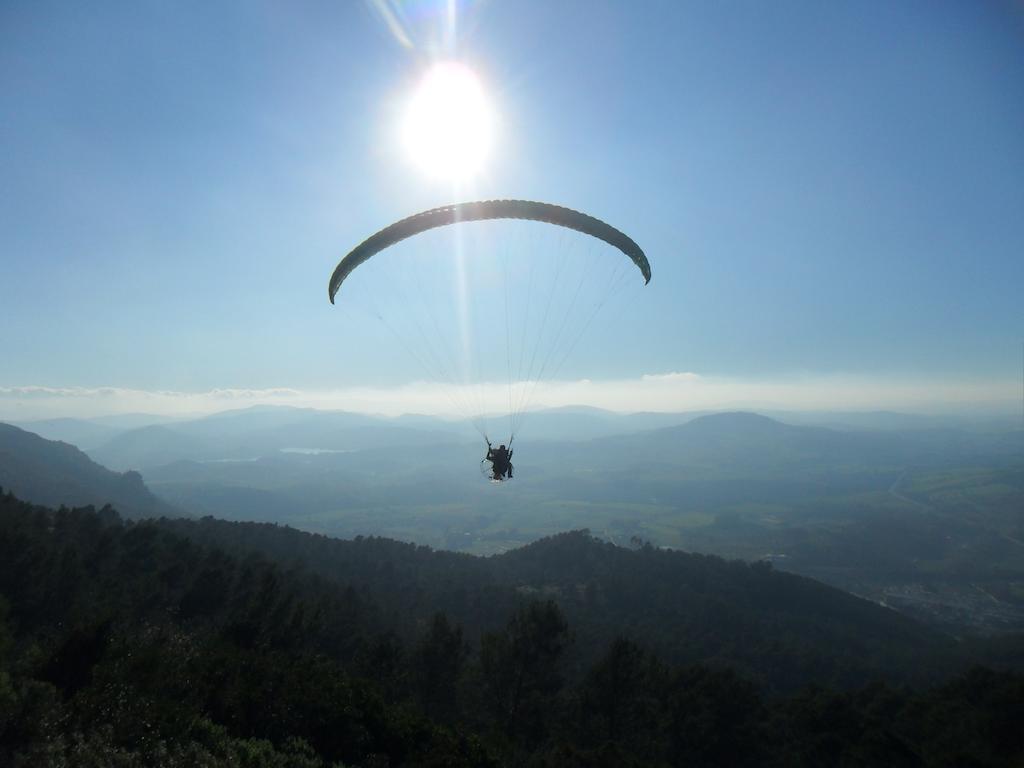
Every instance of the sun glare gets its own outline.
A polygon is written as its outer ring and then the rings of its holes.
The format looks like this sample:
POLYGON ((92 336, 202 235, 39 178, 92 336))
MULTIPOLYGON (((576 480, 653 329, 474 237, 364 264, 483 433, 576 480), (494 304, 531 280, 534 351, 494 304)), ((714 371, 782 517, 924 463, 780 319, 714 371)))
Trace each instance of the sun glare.
POLYGON ((422 79, 407 109, 402 127, 403 143, 412 160, 425 172, 439 179, 460 180, 467 179, 481 170, 489 152, 493 133, 493 114, 479 79, 470 69, 458 63, 440 63, 434 65, 422 79))

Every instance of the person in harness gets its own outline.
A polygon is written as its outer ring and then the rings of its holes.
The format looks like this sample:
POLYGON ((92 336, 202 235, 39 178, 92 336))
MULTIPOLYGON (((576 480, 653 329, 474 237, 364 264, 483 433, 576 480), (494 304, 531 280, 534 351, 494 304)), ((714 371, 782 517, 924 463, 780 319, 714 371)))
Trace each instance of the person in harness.
POLYGON ((512 479, 513 473, 513 467, 511 463, 512 450, 506 448, 504 444, 499 445, 498 449, 494 449, 487 439, 488 449, 485 460, 490 461, 492 466, 492 479, 496 481, 501 481, 507 479, 512 479))

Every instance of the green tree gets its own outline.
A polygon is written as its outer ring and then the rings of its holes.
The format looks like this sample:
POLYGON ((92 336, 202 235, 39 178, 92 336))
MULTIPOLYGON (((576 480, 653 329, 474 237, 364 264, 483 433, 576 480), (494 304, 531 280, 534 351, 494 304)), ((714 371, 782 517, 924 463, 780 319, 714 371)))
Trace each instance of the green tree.
POLYGON ((729 670, 694 667, 680 670, 670 680, 667 699, 668 729, 670 744, 670 762, 675 765, 700 766, 756 766, 763 762, 765 711, 756 687, 729 670))
POLYGON ((620 637, 613 642, 605 656, 592 668, 580 687, 580 703, 584 734, 587 740, 638 746, 647 740, 658 710, 657 693, 666 671, 654 658, 630 640, 620 637))
POLYGON ((559 669, 560 658, 570 639, 567 622, 556 604, 550 600, 545 602, 533 601, 518 609, 503 632, 485 634, 481 640, 480 663, 492 713, 507 736, 521 735, 531 740, 539 739, 546 730, 545 721, 550 712, 549 701, 562 687, 563 679, 559 669))
POLYGON ((427 633, 420 641, 414 651, 412 672, 418 698, 425 712, 433 718, 443 721, 449 721, 457 715, 457 683, 469 650, 464 642, 461 626, 452 626, 444 613, 436 613, 427 633))

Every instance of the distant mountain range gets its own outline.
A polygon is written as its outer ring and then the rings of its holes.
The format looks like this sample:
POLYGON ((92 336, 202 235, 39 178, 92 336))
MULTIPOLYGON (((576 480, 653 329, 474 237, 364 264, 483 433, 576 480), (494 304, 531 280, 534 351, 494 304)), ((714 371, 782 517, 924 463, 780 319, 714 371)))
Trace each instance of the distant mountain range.
MULTIPOLYGON (((91 419, 54 419, 16 424, 45 438, 74 444, 104 466, 121 471, 132 469, 141 471, 179 461, 231 461, 250 460, 288 451, 358 451, 380 449, 420 448, 453 443, 482 443, 481 437, 468 422, 451 421, 424 415, 409 414, 393 418, 354 413, 279 406, 259 406, 180 421, 141 414, 91 419)), ((643 412, 624 414, 583 406, 538 409, 525 415, 515 437, 519 443, 585 443, 592 440, 638 435, 634 443, 649 461, 653 447, 679 450, 676 440, 700 440, 698 432, 681 431, 643 439, 639 434, 682 426, 711 414, 704 412, 665 413, 643 412)), ((931 442, 938 431, 962 433, 953 419, 886 412, 855 413, 827 412, 772 413, 766 415, 786 425, 790 439, 811 444, 810 432, 798 433, 799 427, 824 427, 840 433, 874 433, 867 442, 884 440, 878 433, 911 437, 924 435, 931 442)), ((708 428, 719 433, 715 440, 757 439, 757 431, 752 422, 736 425, 731 439, 721 431, 728 429, 724 420, 708 428)), ((490 417, 486 423, 494 442, 508 441, 508 417, 490 417)), ((595 443, 581 451, 589 460, 613 443, 595 443)), ((784 435, 781 430, 762 435, 769 443, 784 435)), ((887 444, 894 448, 900 441, 892 437, 887 444)), ((829 441, 826 433, 818 432, 819 439, 829 441)))
POLYGON ((139 473, 131 471, 122 474, 111 471, 97 464, 75 447, 66 443, 46 440, 37 435, 7 424, 0 423, 0 486, 22 498, 42 505, 55 506, 113 505, 124 517, 143 518, 182 515, 181 511, 154 496, 145 485, 139 473))
MULTIPOLYGON (((235 519, 290 521, 313 520, 337 535, 381 533, 421 540, 428 529, 461 530, 471 539, 459 542, 427 538, 428 543, 463 548, 480 530, 466 520, 442 521, 441 510, 464 509, 467 516, 507 516, 507 526, 518 529, 532 514, 549 521, 551 505, 657 504, 668 514, 674 509, 710 512, 723 505, 788 502, 848 493, 885 492, 908 466, 944 466, 959 462, 997 464, 1015 459, 1020 434, 985 436, 958 431, 868 432, 790 425, 753 413, 728 413, 699 416, 679 425, 578 441, 516 441, 516 479, 497 497, 476 471, 483 457, 482 442, 451 432, 416 430, 386 424, 344 426, 348 415, 324 416, 322 423, 275 421, 295 414, 261 415, 276 424, 241 432, 230 440, 223 436, 249 422, 245 413, 224 418, 225 431, 219 438, 204 432, 222 421, 207 419, 187 425, 188 430, 153 427, 126 433, 92 457, 120 456, 119 462, 137 461, 155 492, 194 512, 235 519), (394 518, 411 514, 416 520, 396 529, 394 518)), ((590 506, 562 525, 594 525, 594 508, 590 506)), ((541 524, 545 533, 557 532, 552 522, 541 524)))
MULTIPOLYGON (((335 411, 262 406, 183 421, 124 428, 105 423, 64 419, 36 423, 45 437, 58 434, 100 444, 86 452, 92 460, 115 471, 137 470, 177 503, 216 515, 222 503, 236 516, 273 519, 282 514, 332 512, 352 503, 369 509, 380 504, 471 502, 480 493, 477 465, 483 457, 483 440, 465 425, 428 416, 382 417, 335 411)), ((758 500, 783 485, 800 496, 833 483, 890 483, 902 468, 974 461, 996 464, 1018 458, 1024 443, 1020 432, 988 434, 955 429, 867 430, 795 425, 753 413, 684 414, 641 413, 622 415, 583 406, 532 412, 521 436, 517 437, 515 462, 520 478, 530 477, 529 491, 559 499, 713 499, 758 500), (767 478, 770 488, 753 481, 767 478)), ((871 414, 871 422, 908 423, 898 414, 871 414)), ((145 417, 135 416, 128 423, 139 424, 145 417)))
POLYGON ((117 436, 131 429, 175 422, 181 419, 150 414, 120 414, 85 419, 67 417, 9 423, 50 440, 56 440, 72 444, 84 451, 100 446, 117 436))
POLYGON ((337 452, 430 445, 464 439, 456 427, 437 419, 417 428, 408 427, 399 421, 353 413, 291 408, 259 408, 221 413, 195 420, 143 427, 123 432, 88 452, 92 458, 108 467, 121 470, 132 468, 142 470, 184 460, 197 461, 228 461, 249 460, 286 451, 337 452))

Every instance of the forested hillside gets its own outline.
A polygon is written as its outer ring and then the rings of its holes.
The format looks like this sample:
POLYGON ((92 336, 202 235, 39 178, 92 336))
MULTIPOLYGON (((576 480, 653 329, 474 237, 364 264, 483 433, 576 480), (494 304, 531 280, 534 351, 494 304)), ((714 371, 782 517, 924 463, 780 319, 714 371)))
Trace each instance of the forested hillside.
POLYGON ((674 663, 723 663, 740 669, 772 690, 790 690, 813 681, 848 686, 880 674, 911 683, 932 680, 963 663, 957 643, 897 613, 809 579, 774 570, 768 563, 753 564, 645 546, 629 549, 602 542, 581 531, 551 537, 499 556, 480 558, 372 537, 347 541, 312 535, 277 525, 227 522, 206 518, 200 521, 161 521, 159 525, 191 539, 241 554, 257 551, 284 564, 298 563, 339 584, 354 586, 386 610, 395 630, 410 636, 439 609, 458 621, 474 637, 499 625, 522 599, 555 599, 576 630, 573 657, 577 666, 592 662, 619 633, 635 636, 674 663))
POLYGON ((3 495, 0 503, 0 763, 19 766, 198 765, 296 766, 473 765, 1016 765, 1023 756, 1024 677, 1008 671, 955 671, 970 659, 941 639, 896 616, 814 583, 763 568, 642 548, 632 551, 598 543, 577 532, 492 559, 453 555, 377 539, 339 542, 271 527, 198 521, 123 522, 112 509, 46 509, 3 495), (932 687, 903 688, 879 665, 873 651, 887 633, 908 677, 932 676, 932 687), (803 687, 781 695, 774 690, 832 676, 847 688, 803 687), (652 633, 641 617, 657 613, 666 633, 652 633), (785 661, 786 672, 780 679, 770 666, 785 661))

